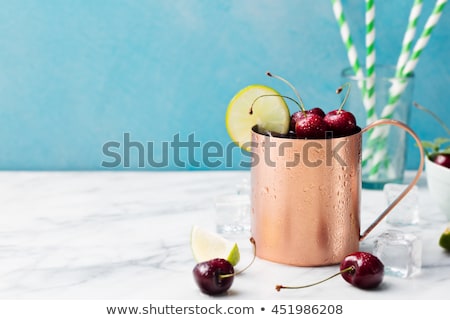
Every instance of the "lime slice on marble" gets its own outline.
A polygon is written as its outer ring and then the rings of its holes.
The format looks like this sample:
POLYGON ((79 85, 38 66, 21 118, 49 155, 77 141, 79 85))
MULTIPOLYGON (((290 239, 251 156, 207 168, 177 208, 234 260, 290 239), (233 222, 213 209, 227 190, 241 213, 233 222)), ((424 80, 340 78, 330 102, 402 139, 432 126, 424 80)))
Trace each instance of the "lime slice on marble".
POLYGON ((254 84, 241 89, 232 99, 229 104, 225 115, 226 128, 231 139, 238 145, 245 150, 250 151, 251 133, 252 127, 256 125, 265 130, 283 134, 288 133, 290 121, 290 111, 285 101, 276 90, 264 85, 254 84), (249 112, 252 108, 252 113, 249 112))
POLYGON ((199 226, 193 226, 191 232, 191 247, 194 258, 197 262, 207 261, 216 258, 222 258, 227 260, 234 266, 240 261, 240 252, 237 243, 227 239, 220 235, 199 226))
POLYGON ((444 231, 439 240, 439 244, 440 246, 448 251, 450 251, 450 227, 446 227, 448 228, 444 231))

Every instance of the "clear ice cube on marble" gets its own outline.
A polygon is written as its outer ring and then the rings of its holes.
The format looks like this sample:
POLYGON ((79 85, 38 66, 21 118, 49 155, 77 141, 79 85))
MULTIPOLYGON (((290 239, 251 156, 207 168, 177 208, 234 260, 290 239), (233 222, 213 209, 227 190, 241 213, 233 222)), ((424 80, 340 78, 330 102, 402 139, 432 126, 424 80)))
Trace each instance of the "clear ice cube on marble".
POLYGON ((242 233, 250 230, 250 197, 246 194, 224 194, 215 198, 215 212, 216 228, 217 232, 224 234, 231 233, 242 233))
MULTIPOLYGON (((408 193, 392 210, 386 217, 386 222, 390 224, 395 226, 410 225, 416 225, 419 221, 419 194, 417 186, 414 186, 408 193)), ((387 204, 390 205, 407 186, 406 184, 401 184, 389 183, 384 185, 383 191, 387 201, 387 204)))
POLYGON ((413 233, 409 233, 398 230, 388 230, 377 236, 374 243, 374 249, 373 254, 381 260, 385 268, 385 274, 391 276, 402 278, 410 278, 420 273, 422 264, 422 242, 419 236, 413 233))

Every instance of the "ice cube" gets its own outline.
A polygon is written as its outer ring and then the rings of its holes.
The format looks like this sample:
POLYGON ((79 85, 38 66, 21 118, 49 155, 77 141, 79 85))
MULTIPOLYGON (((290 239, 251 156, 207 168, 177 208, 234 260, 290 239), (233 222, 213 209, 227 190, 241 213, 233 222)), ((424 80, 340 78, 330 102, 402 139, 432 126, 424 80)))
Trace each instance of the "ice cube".
POLYGON ((215 203, 216 223, 216 228, 219 233, 238 233, 250 231, 250 199, 248 195, 242 194, 224 194, 216 197, 215 203))
MULTIPOLYGON (((413 225, 419 223, 419 201, 418 203, 419 194, 417 186, 414 186, 408 193, 392 210, 386 217, 386 222, 392 225, 413 225)), ((389 183, 385 185, 383 190, 388 204, 389 206, 408 185, 402 184, 389 183)))
POLYGON ((383 263, 385 267, 385 274, 391 276, 406 278, 412 277, 420 273, 422 262, 422 242, 419 236, 412 233, 408 233, 397 230, 387 230, 378 236, 375 240, 373 254, 379 258, 383 263))

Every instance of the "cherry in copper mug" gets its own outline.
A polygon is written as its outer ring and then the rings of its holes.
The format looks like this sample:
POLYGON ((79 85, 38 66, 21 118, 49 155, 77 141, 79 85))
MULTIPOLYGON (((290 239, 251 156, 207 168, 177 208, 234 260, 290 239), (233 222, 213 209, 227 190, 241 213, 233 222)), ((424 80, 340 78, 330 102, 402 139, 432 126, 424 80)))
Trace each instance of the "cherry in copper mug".
POLYGON ((417 182, 423 170, 424 152, 419 139, 412 129, 402 122, 388 119, 379 119, 353 135, 338 138, 320 139, 295 139, 259 133, 257 126, 252 129, 252 154, 251 183, 252 191, 251 232, 256 244, 256 257, 279 263, 298 266, 318 266, 339 264, 346 255, 359 250, 359 244, 404 197, 417 182), (364 232, 360 233, 361 220, 360 215, 362 134, 379 125, 393 125, 401 128, 407 132, 416 140, 420 153, 420 163, 415 177, 400 195, 378 217, 364 232))

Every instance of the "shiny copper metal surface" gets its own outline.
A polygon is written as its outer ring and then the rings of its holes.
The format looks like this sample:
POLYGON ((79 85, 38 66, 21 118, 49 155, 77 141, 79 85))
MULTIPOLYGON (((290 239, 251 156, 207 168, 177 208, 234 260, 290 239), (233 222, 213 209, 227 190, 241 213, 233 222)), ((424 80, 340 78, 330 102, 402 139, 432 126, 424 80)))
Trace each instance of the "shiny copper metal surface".
MULTIPOLYGON (((252 156, 253 164, 251 170, 252 198, 251 227, 252 235, 256 243, 256 255, 261 258, 280 263, 298 266, 320 266, 340 263, 347 254, 359 250, 360 234, 361 155, 363 129, 356 134, 340 138, 307 140, 278 137, 252 132, 252 156)), ((366 233, 371 231, 388 212, 385 211, 366 233)), ((390 124, 391 120, 383 121, 370 125, 390 124)), ((423 164, 421 163, 417 176, 421 173, 423 164)), ((411 185, 416 184, 416 179, 411 185)))

